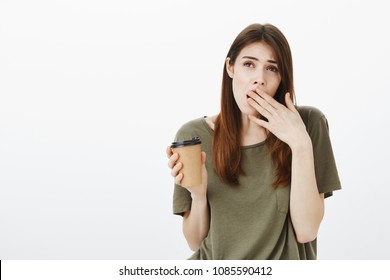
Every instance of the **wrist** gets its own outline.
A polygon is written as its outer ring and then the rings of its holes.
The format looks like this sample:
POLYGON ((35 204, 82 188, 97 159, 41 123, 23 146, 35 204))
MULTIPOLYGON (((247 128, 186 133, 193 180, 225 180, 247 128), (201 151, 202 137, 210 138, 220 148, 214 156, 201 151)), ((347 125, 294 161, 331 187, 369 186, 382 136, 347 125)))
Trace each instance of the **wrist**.
POLYGON ((193 201, 198 202, 202 202, 207 201, 207 199, 206 192, 191 192, 191 197, 193 201))
POLYGON ((300 152, 310 150, 312 150, 312 143, 311 139, 308 134, 306 134, 298 139, 293 143, 290 146, 292 153, 300 152))

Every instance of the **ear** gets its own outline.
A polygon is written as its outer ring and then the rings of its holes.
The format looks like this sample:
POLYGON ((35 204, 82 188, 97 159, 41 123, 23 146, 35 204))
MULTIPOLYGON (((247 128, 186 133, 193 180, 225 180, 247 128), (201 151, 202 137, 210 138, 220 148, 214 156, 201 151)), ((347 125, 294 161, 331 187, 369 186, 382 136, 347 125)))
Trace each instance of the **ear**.
POLYGON ((230 78, 233 78, 234 74, 234 67, 230 62, 230 57, 227 57, 226 60, 226 69, 228 74, 230 78))

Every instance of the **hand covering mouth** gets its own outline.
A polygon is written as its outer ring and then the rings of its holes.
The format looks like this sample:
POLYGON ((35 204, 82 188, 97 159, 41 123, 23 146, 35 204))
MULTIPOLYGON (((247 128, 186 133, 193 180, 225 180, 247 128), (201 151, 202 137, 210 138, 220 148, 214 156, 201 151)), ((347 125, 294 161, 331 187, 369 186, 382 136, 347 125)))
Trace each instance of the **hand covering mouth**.
MULTIPOLYGON (((258 93, 254 90, 251 90, 251 92, 252 92, 256 94, 258 93)), ((248 98, 252 98, 247 94, 246 97, 248 98)))

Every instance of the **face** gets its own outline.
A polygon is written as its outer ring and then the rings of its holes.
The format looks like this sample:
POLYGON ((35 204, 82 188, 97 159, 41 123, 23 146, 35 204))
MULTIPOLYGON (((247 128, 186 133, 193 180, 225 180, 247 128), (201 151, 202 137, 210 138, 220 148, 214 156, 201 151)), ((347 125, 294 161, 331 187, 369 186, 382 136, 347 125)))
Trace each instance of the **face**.
POLYGON ((270 46, 263 42, 255 42, 243 48, 237 57, 234 65, 229 64, 231 59, 227 58, 226 63, 226 68, 229 75, 232 79, 232 84, 234 97, 237 104, 242 113, 246 115, 260 115, 248 102, 248 92, 253 91, 260 90, 273 97, 275 95, 281 80, 280 74, 278 68, 273 49, 270 46))

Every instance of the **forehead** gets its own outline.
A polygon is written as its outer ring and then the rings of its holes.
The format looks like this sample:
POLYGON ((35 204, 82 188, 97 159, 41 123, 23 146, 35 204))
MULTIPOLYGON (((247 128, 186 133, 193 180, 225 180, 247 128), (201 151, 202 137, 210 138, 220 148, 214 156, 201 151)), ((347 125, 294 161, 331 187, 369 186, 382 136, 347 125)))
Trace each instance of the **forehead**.
POLYGON ((243 48, 240 52, 238 56, 238 58, 242 58, 244 56, 250 56, 258 58, 260 60, 276 60, 275 53, 272 47, 266 43, 262 41, 260 42, 255 42, 248 45, 243 48))

